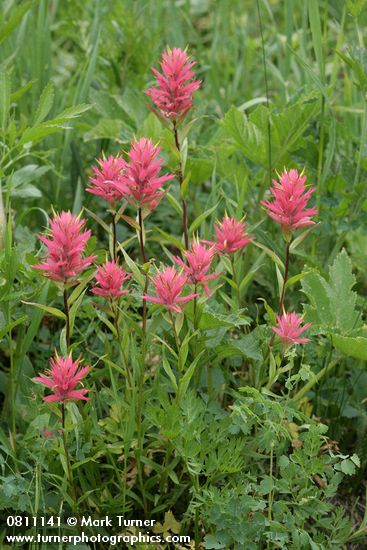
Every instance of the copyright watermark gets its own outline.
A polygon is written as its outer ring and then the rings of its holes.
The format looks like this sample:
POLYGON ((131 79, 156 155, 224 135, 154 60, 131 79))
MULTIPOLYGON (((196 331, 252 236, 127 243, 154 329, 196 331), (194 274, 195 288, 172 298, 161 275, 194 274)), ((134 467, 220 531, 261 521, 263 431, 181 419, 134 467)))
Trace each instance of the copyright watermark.
POLYGON ((6 519, 6 527, 14 532, 5 536, 5 541, 10 544, 17 544, 22 545, 36 543, 62 544, 66 543, 76 546, 82 543, 109 543, 112 547, 122 543, 132 547, 138 544, 160 544, 164 543, 183 544, 190 544, 191 536, 166 533, 156 533, 154 527, 156 520, 140 519, 128 519, 123 515, 108 515, 97 518, 85 515, 75 516, 31 516, 9 515, 6 519), (99 528, 117 530, 116 534, 95 533, 99 528), (78 528, 78 534, 59 534, 63 527, 67 530, 78 528), (54 528, 58 528, 58 534, 46 534, 45 531, 50 531, 54 528), (20 534, 24 529, 28 533, 31 528, 36 534, 20 534), (36 532, 42 529, 43 532, 36 532))

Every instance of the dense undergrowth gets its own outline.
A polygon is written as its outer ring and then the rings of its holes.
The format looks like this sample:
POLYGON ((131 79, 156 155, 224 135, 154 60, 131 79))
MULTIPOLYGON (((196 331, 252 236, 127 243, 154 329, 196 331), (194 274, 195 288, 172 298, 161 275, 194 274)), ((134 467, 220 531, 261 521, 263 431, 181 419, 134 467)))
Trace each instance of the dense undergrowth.
MULTIPOLYGON (((74 514, 97 516, 120 514, 132 519, 156 519, 154 534, 190 534, 192 548, 275 549, 332 549, 365 547, 367 335, 366 329, 367 211, 366 157, 367 119, 366 8, 364 0, 209 1, 6 1, 0 22, 0 172, 2 195, 0 206, 0 401, 2 412, 0 431, 0 516, 74 514), (123 194, 110 204, 87 190, 97 159, 121 156, 127 163, 133 142, 160 146, 161 173, 173 176, 161 182, 166 194, 144 204, 123 194), (185 49, 196 62, 193 71, 201 86, 193 92, 193 106, 176 123, 161 114, 145 92, 154 85, 154 73, 167 46, 185 49), (47 279, 34 266, 46 261, 48 250, 38 237, 48 231, 57 214, 68 211, 86 220, 85 265, 61 281, 47 279), (303 225, 288 232, 266 214, 272 181, 293 168, 306 174, 315 225, 303 225), (167 291, 157 305, 141 297, 157 296, 156 276, 169 265, 186 272, 187 241, 213 241, 217 240, 204 286, 188 279, 182 288, 187 300, 167 308, 167 291), (32 379, 43 375, 56 355, 82 359, 80 367, 90 366, 74 399, 51 403, 41 398, 51 394, 32 379), (128 293, 119 297, 96 294, 96 267, 115 257, 130 277, 118 281, 128 293), (298 313, 311 341, 290 346, 273 331, 284 311, 298 313), (227 240, 218 247, 218 227, 227 217, 245 221, 230 251, 227 240)), ((18 531, 3 524, 0 531, 2 548, 11 547, 4 537, 18 531)), ((110 548, 108 542, 86 545, 78 548, 110 548)), ((32 544, 29 548, 61 548, 56 544, 32 544)), ((117 527, 92 532, 119 534, 117 527)), ((232 226, 227 238, 236 236, 232 226)))

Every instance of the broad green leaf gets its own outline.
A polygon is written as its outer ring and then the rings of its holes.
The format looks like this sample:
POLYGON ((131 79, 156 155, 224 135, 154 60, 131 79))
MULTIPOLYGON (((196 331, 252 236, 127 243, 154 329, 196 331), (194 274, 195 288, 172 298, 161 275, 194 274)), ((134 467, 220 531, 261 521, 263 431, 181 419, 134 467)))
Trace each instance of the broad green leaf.
POLYGON ((328 285, 324 278, 317 272, 315 271, 309 273, 308 277, 302 281, 302 290, 308 297, 310 304, 305 306, 305 310, 307 313, 307 319, 314 324, 318 324, 327 327, 332 326, 332 315, 330 307, 330 303, 327 294, 328 285))
POLYGON ((271 112, 263 105, 259 105, 248 117, 238 109, 232 106, 225 116, 222 122, 222 126, 228 136, 232 138, 233 142, 242 152, 251 161, 264 167, 268 166, 269 159, 268 142, 268 123, 270 119, 270 126, 272 150, 272 162, 274 166, 280 165, 288 153, 300 147, 302 136, 309 127, 311 120, 315 118, 320 109, 320 102, 314 95, 300 98, 297 102, 276 113, 271 112))
POLYGON ((232 313, 228 314, 224 314, 214 311, 213 309, 207 308, 205 312, 201 316, 199 324, 199 328, 202 330, 210 330, 215 328, 224 327, 235 327, 246 326, 250 324, 249 318, 244 315, 242 310, 236 311, 232 313))
POLYGON ((367 360, 367 338, 361 337, 351 337, 333 334, 332 338, 335 348, 348 356, 358 359, 367 360))
POLYGON ((15 197, 27 198, 30 197, 34 198, 41 197, 42 195, 41 191, 30 183, 39 179, 50 170, 50 166, 39 166, 35 164, 28 164, 14 172, 11 182, 11 195, 15 197))
POLYGON ((357 294, 350 289, 356 284, 356 279, 352 272, 352 262, 344 249, 336 258, 330 269, 330 284, 328 293, 332 310, 335 316, 336 325, 343 333, 356 328, 357 319, 359 314, 355 310, 357 294))
POLYGON ((307 320, 320 327, 325 330, 339 331, 345 335, 361 326, 361 322, 359 312, 355 310, 356 304, 357 294, 351 290, 355 283, 355 278, 352 272, 352 266, 351 261, 344 249, 336 258, 329 270, 329 282, 316 271, 310 272, 307 277, 302 280, 302 290, 308 297, 310 304, 305 306, 305 310, 307 314, 307 320))
POLYGON ((264 129, 257 126, 249 120, 247 116, 233 105, 225 116, 222 122, 222 126, 228 135, 233 139, 235 143, 245 155, 248 158, 254 162, 266 166, 268 157, 267 148, 264 129))
POLYGON ((229 340, 224 344, 216 347, 216 352, 218 356, 223 357, 238 356, 238 355, 246 357, 253 360, 258 361, 262 360, 262 354, 259 340, 257 335, 255 331, 245 335, 238 339, 233 339, 229 340))

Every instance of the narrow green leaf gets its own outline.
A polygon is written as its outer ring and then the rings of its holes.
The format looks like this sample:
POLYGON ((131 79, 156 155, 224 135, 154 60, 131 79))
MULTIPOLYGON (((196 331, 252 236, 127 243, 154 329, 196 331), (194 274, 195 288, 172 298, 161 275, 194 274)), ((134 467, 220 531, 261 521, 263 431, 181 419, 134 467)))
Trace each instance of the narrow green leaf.
POLYGON ((14 328, 20 324, 21 324, 27 320, 29 316, 25 315, 10 323, 5 327, 0 330, 0 340, 9 332, 14 328))
POLYGON ((208 216, 209 216, 217 209, 219 202, 201 214, 196 218, 190 226, 189 231, 191 233, 195 231, 208 216))
POLYGON ((184 375, 179 381, 178 389, 179 397, 179 401, 183 398, 186 393, 191 379, 194 374, 195 370, 202 355, 204 354, 205 350, 202 350, 195 358, 194 360, 189 367, 184 375))
POLYGON ((177 391, 177 383, 176 378, 168 361, 165 354, 164 348, 162 348, 163 352, 162 357, 162 364, 164 369, 170 380, 174 390, 177 391))
POLYGON ((36 307, 41 310, 46 312, 61 319, 66 320, 66 317, 64 313, 60 310, 56 308, 41 304, 37 303, 22 301, 24 304, 36 307))
POLYGON ((322 32, 320 15, 319 10, 320 5, 318 0, 308 0, 308 5, 310 25, 312 37, 313 46, 315 53, 316 58, 319 68, 320 76, 323 80, 324 72, 324 60, 322 42, 322 32))
POLYGON ((1 72, 0 75, 0 124, 4 133, 7 126, 8 116, 10 105, 10 95, 11 89, 10 76, 8 72, 1 72))
POLYGON ((34 3, 33 0, 29 1, 23 2, 14 10, 13 14, 6 23, 3 24, 0 28, 0 44, 9 36, 18 25, 27 11, 31 8, 34 3))
POLYGON ((281 259, 272 250, 263 244, 257 241, 253 241, 252 244, 263 250, 276 264, 279 267, 283 270, 284 270, 284 265, 281 259))
POLYGON ((52 81, 49 82, 42 92, 34 118, 34 125, 37 125, 44 121, 51 109, 53 104, 54 98, 54 87, 52 81))

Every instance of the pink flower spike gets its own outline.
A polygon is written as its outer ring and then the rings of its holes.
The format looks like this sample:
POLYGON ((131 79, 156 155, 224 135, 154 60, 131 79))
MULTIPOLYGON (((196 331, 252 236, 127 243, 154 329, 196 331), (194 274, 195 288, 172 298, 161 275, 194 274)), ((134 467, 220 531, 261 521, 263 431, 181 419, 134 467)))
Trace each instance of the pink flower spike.
POLYGON ((48 236, 39 236, 39 238, 46 246, 48 250, 46 258, 39 264, 32 267, 46 272, 46 277, 64 283, 76 283, 74 279, 88 267, 97 256, 82 257, 86 245, 91 235, 91 230, 82 231, 87 221, 68 212, 62 212, 59 215, 55 214, 53 220, 50 220, 50 230, 48 236))
POLYGON ((200 295, 197 293, 192 293, 186 296, 181 296, 187 281, 186 275, 181 274, 173 267, 169 267, 157 272, 153 279, 153 284, 155 288, 157 296, 142 295, 142 298, 150 302, 163 305, 169 309, 178 313, 182 313, 182 308, 179 304, 185 304, 200 295))
POLYGON ((163 183, 175 177, 171 174, 159 175, 163 162, 163 158, 157 158, 160 152, 159 146, 154 146, 151 140, 146 138, 142 138, 132 143, 129 155, 129 162, 125 163, 124 172, 120 182, 112 184, 123 194, 126 193, 125 197, 127 201, 139 208, 145 207, 153 211, 159 203, 165 192, 161 190, 163 183))
POLYGON ((246 231, 246 226, 245 222, 239 221, 235 218, 225 216, 221 222, 216 222, 215 229, 216 234, 214 243, 202 240, 203 243, 214 245, 215 251, 219 254, 231 254, 247 246, 253 239, 246 231))
POLYGON ((156 86, 150 88, 145 92, 150 98, 163 115, 165 117, 174 121, 181 119, 191 110, 193 101, 192 94, 200 88, 201 81, 191 79, 195 76, 192 68, 196 63, 189 60, 187 53, 179 48, 168 49, 162 55, 161 65, 162 73, 152 67, 152 70, 156 77, 156 86))
POLYGON ((84 400, 90 400, 85 394, 89 391, 86 388, 76 389, 75 388, 90 370, 89 365, 79 369, 80 359, 73 361, 71 355, 65 357, 61 357, 56 354, 56 357, 51 357, 50 361, 51 369, 46 371, 46 375, 41 375, 32 379, 33 381, 44 385, 50 388, 53 394, 42 398, 47 402, 58 402, 62 403, 69 399, 84 400))
POLYGON ((311 340, 307 338, 300 338, 299 336, 306 330, 311 326, 311 323, 307 323, 303 326, 301 326, 302 318, 295 313, 283 313, 282 316, 277 315, 277 327, 272 327, 272 329, 281 339, 283 346, 289 346, 298 343, 306 343, 311 340))
POLYGON ((106 261, 106 263, 102 266, 97 267, 97 273, 95 278, 97 283, 95 287, 91 290, 94 294, 105 297, 107 299, 115 299, 128 293, 128 290, 121 290, 122 284, 132 276, 126 273, 126 271, 118 265, 118 262, 112 261, 106 261))
POLYGON ((207 274, 211 266, 212 259, 215 254, 214 246, 208 248, 197 242, 192 242, 190 251, 185 251, 184 253, 187 263, 183 262, 182 259, 176 256, 173 259, 179 266, 183 268, 183 271, 187 278, 187 282, 196 286, 202 286, 209 297, 210 295, 210 291, 207 282, 220 276, 220 274, 207 274))
POLYGON ((266 209, 268 215, 281 226, 283 233, 289 234, 298 228, 315 224, 315 222, 310 218, 318 213, 314 207, 307 208, 308 201, 316 189, 312 187, 306 190, 305 183, 307 178, 303 173, 299 174, 294 168, 288 171, 284 170, 280 177, 280 183, 273 179, 273 186, 270 191, 274 199, 272 202, 268 201, 261 201, 261 203, 266 209))
POLYGON ((89 177, 90 185, 86 190, 93 194, 101 197, 111 205, 114 205, 116 201, 121 199, 127 191, 127 189, 122 182, 122 177, 125 161, 120 157, 115 157, 111 155, 106 159, 101 159, 97 160, 99 167, 93 165, 94 177, 89 177), (118 189, 114 184, 118 184, 118 189))

